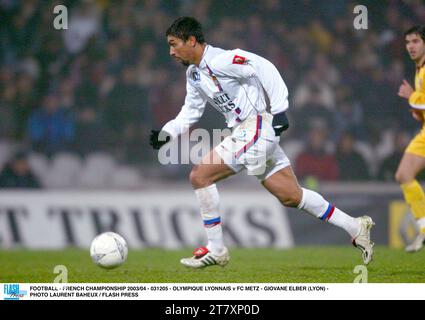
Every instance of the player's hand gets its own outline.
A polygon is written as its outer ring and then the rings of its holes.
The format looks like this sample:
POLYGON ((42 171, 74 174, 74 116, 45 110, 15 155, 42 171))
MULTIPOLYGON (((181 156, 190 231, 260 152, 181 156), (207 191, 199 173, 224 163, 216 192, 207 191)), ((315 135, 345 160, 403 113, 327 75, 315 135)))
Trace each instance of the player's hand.
POLYGON ((151 130, 150 139, 150 145, 156 150, 160 149, 160 148, 171 140, 171 136, 166 132, 165 131, 151 130))
POLYGON ((281 133, 289 128, 289 122, 286 116, 285 112, 280 112, 282 113, 278 113, 273 116, 272 126, 275 132, 275 136, 280 136, 281 133))
POLYGON ((419 110, 411 108, 410 111, 412 115, 412 117, 416 120, 420 122, 424 122, 423 110, 419 110))
POLYGON ((403 82, 400 87, 398 93, 399 96, 403 98, 409 99, 409 98, 414 91, 414 90, 410 84, 404 79, 403 82))

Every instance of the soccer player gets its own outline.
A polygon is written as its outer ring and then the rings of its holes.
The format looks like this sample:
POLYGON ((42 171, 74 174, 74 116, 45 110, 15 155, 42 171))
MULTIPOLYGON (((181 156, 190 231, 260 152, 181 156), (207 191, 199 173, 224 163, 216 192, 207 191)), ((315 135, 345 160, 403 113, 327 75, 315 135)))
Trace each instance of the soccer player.
MULTIPOLYGON (((406 252, 417 252, 422 248, 425 240, 425 195, 423 189, 416 179, 416 177, 425 167, 425 124, 423 124, 422 130, 410 143, 407 147, 396 172, 395 179, 400 184, 405 200, 410 207, 415 218, 419 229, 419 233, 413 242, 406 247, 406 252)), ((399 88, 398 95, 408 100, 411 108, 412 116, 417 120, 424 123, 425 97, 425 26, 414 26, 405 32, 406 47, 411 59, 416 63, 415 90, 405 79, 399 88)))
POLYGON ((316 192, 300 187, 290 165, 290 162, 279 144, 280 134, 289 127, 285 112, 288 108, 288 93, 287 88, 276 67, 269 61, 255 54, 240 49, 224 50, 210 45, 205 42, 201 24, 192 17, 181 17, 175 21, 166 32, 170 55, 187 67, 186 96, 184 105, 175 119, 168 122, 160 131, 152 130, 150 144, 157 149, 184 132, 201 118, 207 102, 224 115, 227 124, 232 130, 232 134, 226 138, 203 158, 200 164, 194 166, 189 177, 200 206, 200 210, 208 240, 208 244, 195 250, 192 257, 181 259, 181 263, 187 267, 198 268, 214 265, 226 266, 230 259, 228 249, 224 246, 219 205, 219 194, 217 190, 216 182, 246 169, 248 173, 257 177, 265 188, 275 196, 285 206, 297 208, 315 217, 346 230, 351 237, 353 245, 361 250, 364 263, 369 264, 373 254, 373 244, 370 239, 370 229, 374 223, 370 217, 353 218, 331 204, 316 192), (271 114, 266 111, 265 92, 270 102, 271 114))

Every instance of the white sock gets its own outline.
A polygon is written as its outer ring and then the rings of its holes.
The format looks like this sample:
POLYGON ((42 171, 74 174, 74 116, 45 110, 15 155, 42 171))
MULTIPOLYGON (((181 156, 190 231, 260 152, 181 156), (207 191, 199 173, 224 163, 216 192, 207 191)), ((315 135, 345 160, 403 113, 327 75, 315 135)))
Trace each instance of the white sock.
POLYGON ((201 214, 203 221, 208 240, 207 249, 213 253, 221 253, 224 249, 223 235, 220 215, 219 212, 219 195, 217 189, 216 184, 213 184, 207 187, 194 190, 200 206, 201 214))
POLYGON ((342 228, 348 232, 352 238, 356 237, 360 230, 360 225, 356 219, 350 216, 339 209, 335 207, 324 199, 321 195, 316 192, 306 189, 302 188, 303 193, 301 202, 298 206, 298 209, 302 210, 322 220, 342 228))
POLYGON ((417 223, 421 233, 424 233, 425 231, 425 218, 421 218, 417 220, 417 223))

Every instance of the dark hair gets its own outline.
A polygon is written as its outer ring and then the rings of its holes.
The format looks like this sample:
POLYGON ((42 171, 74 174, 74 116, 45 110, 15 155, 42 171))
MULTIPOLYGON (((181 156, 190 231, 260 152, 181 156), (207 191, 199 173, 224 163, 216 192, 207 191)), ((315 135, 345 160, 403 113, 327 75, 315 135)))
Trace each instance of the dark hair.
POLYGON ((417 25, 412 27, 406 31, 405 30, 404 36, 406 36, 412 34, 418 34, 422 39, 425 43, 425 25, 419 26, 421 25, 417 25))
POLYGON ((191 17, 180 17, 173 22, 171 26, 166 30, 166 36, 170 35, 186 41, 188 40, 190 36, 194 36, 199 44, 203 44, 205 41, 202 29, 202 25, 195 19, 191 17))

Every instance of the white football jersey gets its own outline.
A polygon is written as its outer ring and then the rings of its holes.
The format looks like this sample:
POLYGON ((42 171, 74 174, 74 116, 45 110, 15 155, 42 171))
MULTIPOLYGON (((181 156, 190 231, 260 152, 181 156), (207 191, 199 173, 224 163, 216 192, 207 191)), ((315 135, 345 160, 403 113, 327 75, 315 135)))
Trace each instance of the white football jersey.
POLYGON ((186 75, 187 79, 186 86, 187 92, 184 105, 176 118, 168 122, 162 129, 170 134, 174 138, 188 130, 190 126, 197 122, 202 115, 207 102, 224 115, 228 127, 233 128, 250 116, 263 113, 267 108, 264 90, 269 98, 272 115, 288 109, 288 90, 276 67, 269 61, 257 55, 240 49, 230 50, 225 50, 207 45, 199 66, 193 65, 188 66, 186 75))

